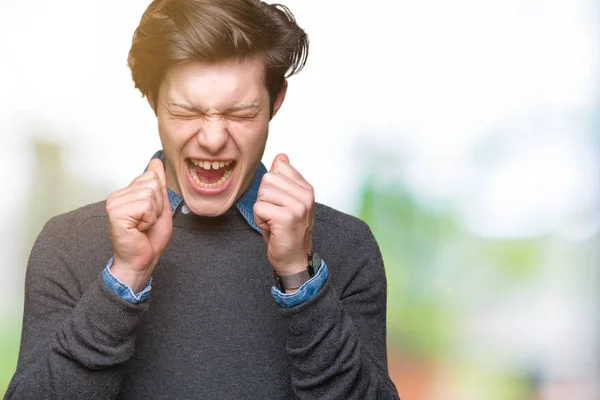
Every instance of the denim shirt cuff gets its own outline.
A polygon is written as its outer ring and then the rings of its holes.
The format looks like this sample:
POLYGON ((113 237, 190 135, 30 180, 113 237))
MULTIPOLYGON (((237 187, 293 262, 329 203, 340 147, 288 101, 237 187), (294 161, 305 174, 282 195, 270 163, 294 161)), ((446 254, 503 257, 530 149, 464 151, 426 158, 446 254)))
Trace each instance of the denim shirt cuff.
POLYGON ((284 293, 274 286, 272 287, 271 292, 276 302, 281 306, 287 308, 293 307, 307 301, 316 295, 322 287, 327 279, 328 275, 328 269, 324 260, 321 260, 321 265, 318 269, 317 273, 310 279, 303 284, 296 292, 289 294, 284 293))
POLYGON ((136 294, 126 285, 117 279, 110 270, 110 268, 115 260, 111 257, 102 273, 102 278, 105 284, 119 296, 131 304, 136 304, 145 300, 148 296, 151 289, 152 278, 149 279, 144 289, 140 292, 136 294))

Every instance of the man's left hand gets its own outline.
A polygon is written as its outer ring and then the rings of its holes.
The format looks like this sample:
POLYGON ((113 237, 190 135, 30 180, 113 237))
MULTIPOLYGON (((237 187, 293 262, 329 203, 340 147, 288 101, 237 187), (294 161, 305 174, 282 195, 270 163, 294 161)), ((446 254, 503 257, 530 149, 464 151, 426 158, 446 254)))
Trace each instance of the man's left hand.
POLYGON ((289 162, 289 158, 284 154, 278 154, 275 158, 269 172, 264 175, 258 191, 257 200, 253 208, 255 221, 260 228, 267 246, 267 253, 268 259, 277 274, 281 276, 290 275, 306 269, 308 252, 312 250, 312 232, 314 220, 314 189, 289 162))

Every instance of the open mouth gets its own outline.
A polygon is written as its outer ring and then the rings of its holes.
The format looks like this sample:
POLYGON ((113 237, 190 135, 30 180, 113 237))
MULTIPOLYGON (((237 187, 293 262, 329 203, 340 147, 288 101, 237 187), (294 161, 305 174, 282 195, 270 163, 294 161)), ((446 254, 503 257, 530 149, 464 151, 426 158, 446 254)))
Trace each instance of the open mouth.
POLYGON ((227 182, 236 164, 235 160, 209 161, 194 159, 187 159, 188 166, 191 178, 200 188, 213 189, 217 189, 227 182))

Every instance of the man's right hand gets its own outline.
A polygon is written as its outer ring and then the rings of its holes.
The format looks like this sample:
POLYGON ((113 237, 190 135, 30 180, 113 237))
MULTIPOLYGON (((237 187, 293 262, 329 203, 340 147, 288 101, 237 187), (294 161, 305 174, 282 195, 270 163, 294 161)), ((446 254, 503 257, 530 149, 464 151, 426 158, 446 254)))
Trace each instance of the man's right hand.
POLYGON ((164 167, 160 159, 151 159, 146 172, 139 176, 126 187, 111 193, 106 202, 109 226, 109 234, 114 253, 114 262, 111 268, 112 274, 129 287, 135 293, 141 291, 145 286, 160 256, 164 251, 170 239, 172 232, 172 214, 167 193, 164 167))

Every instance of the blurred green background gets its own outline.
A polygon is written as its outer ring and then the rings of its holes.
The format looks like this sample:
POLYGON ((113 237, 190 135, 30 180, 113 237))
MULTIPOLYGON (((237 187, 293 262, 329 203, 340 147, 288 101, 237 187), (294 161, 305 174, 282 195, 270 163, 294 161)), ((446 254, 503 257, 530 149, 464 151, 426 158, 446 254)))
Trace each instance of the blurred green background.
MULTIPOLYGON (((317 200, 366 220, 380 244, 388 277, 388 343, 390 372, 404 400, 542 400, 600 399, 600 73, 600 4, 592 0, 556 1, 547 0, 371 1, 286 2, 311 37, 311 52, 306 69, 292 79, 284 106, 271 125, 271 134, 263 161, 269 166, 275 154, 284 152, 315 188, 317 200)), ((21 325, 24 276, 29 249, 44 223, 52 216, 107 197, 110 192, 128 184, 160 146, 152 112, 133 87, 125 61, 132 34, 148 1, 61 1, 26 0, 0 5, 0 55, 0 76, 8 77, 0 94, 0 179, 5 185, 0 201, 0 252, 4 255, 0 288, 0 393, 4 392, 16 366, 21 325)))

